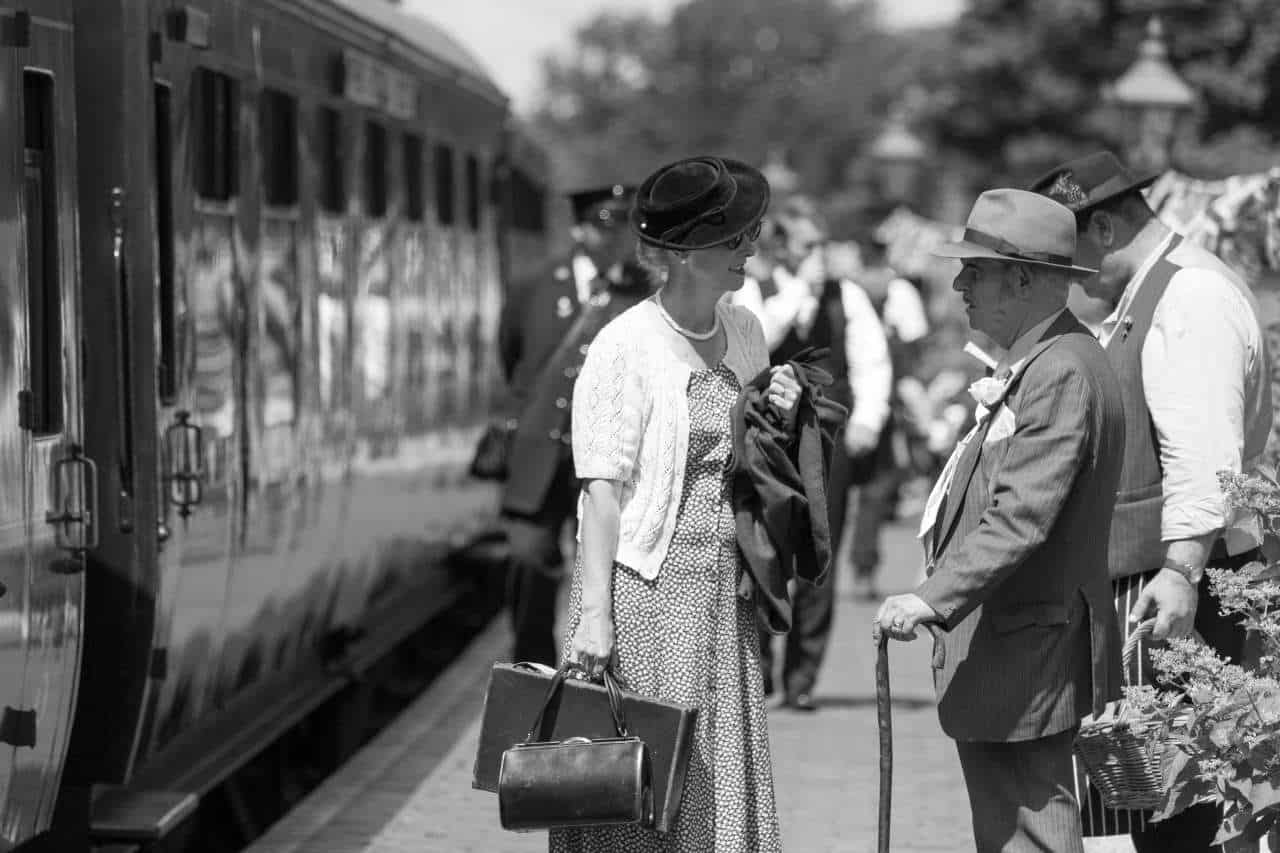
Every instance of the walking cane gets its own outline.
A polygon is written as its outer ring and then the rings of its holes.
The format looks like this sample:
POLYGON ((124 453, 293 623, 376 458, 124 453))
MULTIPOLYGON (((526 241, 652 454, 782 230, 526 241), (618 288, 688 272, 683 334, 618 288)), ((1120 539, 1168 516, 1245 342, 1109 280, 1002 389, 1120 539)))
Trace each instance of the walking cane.
MULTIPOLYGON (((877 853, 890 853, 890 826, 892 791, 893 748, 892 743, 891 700, 888 661, 888 634, 882 631, 877 623, 876 629, 878 644, 876 668, 877 711, 879 735, 879 797, 877 853)), ((942 629, 931 622, 923 625, 934 638, 932 666, 935 670, 941 669, 945 662, 945 649, 941 642, 942 629)))

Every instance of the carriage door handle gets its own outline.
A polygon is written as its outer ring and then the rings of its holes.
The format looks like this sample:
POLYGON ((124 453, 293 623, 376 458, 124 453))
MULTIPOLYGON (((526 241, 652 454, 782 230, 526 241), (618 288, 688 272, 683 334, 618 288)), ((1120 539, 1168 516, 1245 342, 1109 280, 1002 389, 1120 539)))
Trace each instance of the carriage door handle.
POLYGON ((76 555, 99 546, 98 499, 98 476, 97 467, 93 460, 83 454, 82 448, 77 444, 69 444, 68 455, 54 463, 52 496, 55 508, 46 512, 46 522, 54 526, 56 545, 76 555))
POLYGON ((170 502, 178 508, 179 515, 185 519, 191 515, 193 508, 202 502, 203 474, 202 470, 203 450, 202 429, 197 425, 190 423, 190 413, 184 409, 175 412, 175 421, 166 429, 164 445, 165 473, 170 502))

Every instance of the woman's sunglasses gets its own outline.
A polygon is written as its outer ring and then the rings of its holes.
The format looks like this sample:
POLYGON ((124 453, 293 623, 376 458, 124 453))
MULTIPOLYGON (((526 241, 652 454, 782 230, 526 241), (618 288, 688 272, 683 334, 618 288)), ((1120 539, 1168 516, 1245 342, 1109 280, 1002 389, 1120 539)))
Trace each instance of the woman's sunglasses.
POLYGON ((759 239, 762 231, 762 220, 758 220, 752 228, 745 232, 739 234, 722 244, 731 251, 737 250, 742 244, 745 239, 755 242, 759 239))

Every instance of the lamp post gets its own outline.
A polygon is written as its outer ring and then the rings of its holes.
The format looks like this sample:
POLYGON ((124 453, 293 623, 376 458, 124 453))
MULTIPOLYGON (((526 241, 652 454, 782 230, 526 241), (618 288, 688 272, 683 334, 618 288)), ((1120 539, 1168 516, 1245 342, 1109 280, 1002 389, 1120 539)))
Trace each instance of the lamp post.
POLYGON ((1138 59, 1104 92, 1104 100, 1118 108, 1128 160, 1135 168, 1163 172, 1169 167, 1172 147, 1181 121, 1197 103, 1196 94, 1169 63, 1162 23, 1157 16, 1148 22, 1146 37, 1140 46, 1138 59))
POLYGON ((870 157, 879 174, 880 191, 885 200, 902 203, 914 200, 917 181, 921 167, 927 158, 927 150, 923 141, 908 129, 904 108, 897 108, 891 114, 886 126, 870 147, 870 157))

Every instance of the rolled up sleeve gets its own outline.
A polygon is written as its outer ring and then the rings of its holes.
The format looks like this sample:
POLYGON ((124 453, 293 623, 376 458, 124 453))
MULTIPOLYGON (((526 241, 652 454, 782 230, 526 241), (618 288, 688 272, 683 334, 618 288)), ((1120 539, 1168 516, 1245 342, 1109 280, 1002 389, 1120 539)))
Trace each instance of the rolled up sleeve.
POLYGON ((1175 275, 1159 303, 1142 352, 1144 393, 1156 432, 1163 472, 1162 540, 1173 541, 1202 536, 1225 528, 1231 519, 1218 480, 1218 471, 1241 471, 1244 438, 1245 378, 1256 352, 1252 328, 1257 326, 1248 303, 1229 281, 1214 272, 1184 269, 1175 275))
POLYGON ((639 363, 632 345, 605 331, 590 345, 582 368, 575 382, 572 398, 572 447, 576 474, 579 479, 603 479, 624 481, 630 479, 635 468, 643 425, 644 391, 639 363))

